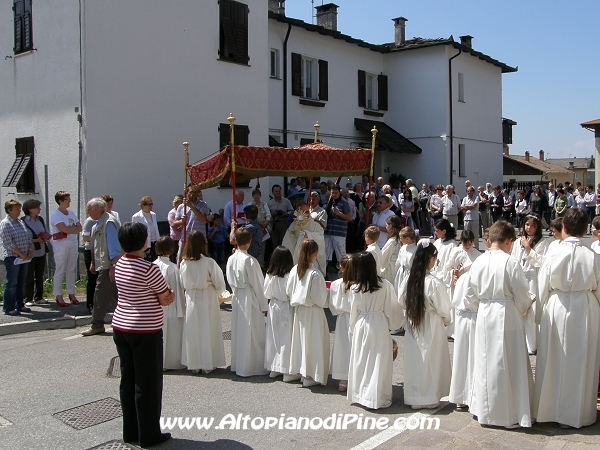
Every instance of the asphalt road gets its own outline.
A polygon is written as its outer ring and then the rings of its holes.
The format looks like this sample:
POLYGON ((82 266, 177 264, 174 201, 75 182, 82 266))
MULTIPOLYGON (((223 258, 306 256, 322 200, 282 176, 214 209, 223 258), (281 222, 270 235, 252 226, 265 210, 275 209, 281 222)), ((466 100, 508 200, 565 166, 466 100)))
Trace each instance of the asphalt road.
MULTIPOLYGON (((596 449, 600 447, 600 424, 578 430, 562 430, 555 424, 537 424, 530 430, 510 430, 480 427, 468 412, 456 412, 452 405, 444 404, 438 411, 422 411, 417 414, 403 404, 402 382, 403 376, 402 351, 403 337, 395 337, 400 347, 400 355, 394 364, 393 406, 385 410, 371 411, 348 402, 345 396, 337 391, 337 382, 330 379, 326 387, 302 388, 298 383, 288 384, 265 377, 239 378, 223 367, 208 375, 193 375, 187 371, 167 371, 164 377, 163 416, 173 418, 214 417, 212 429, 176 429, 171 431, 175 438, 159 447, 166 449, 337 449, 448 448, 499 448, 596 449), (332 415, 338 423, 355 420, 345 430, 313 429, 278 429, 280 420, 300 417, 309 418, 314 427, 318 427, 322 418, 332 420, 332 415), (358 429, 359 420, 364 422, 367 417, 398 424, 399 429, 358 429), (439 418, 439 430, 407 429, 420 425, 421 417, 439 418), (267 416, 278 422, 272 429, 252 430, 252 424, 258 427, 267 416), (248 429, 228 429, 239 420, 242 428, 245 415, 248 429), (217 425, 227 425, 218 430, 217 425)), ((0 337, 0 444, 2 449, 90 449, 107 442, 121 439, 121 417, 79 430, 63 423, 53 414, 106 398, 118 399, 118 370, 107 376, 116 351, 110 331, 103 335, 84 338, 79 335, 80 329, 31 332, 0 337)), ((223 331, 230 330, 230 311, 221 311, 223 331)), ((225 343, 228 362, 230 347, 227 339, 225 343)), ((84 419, 94 419, 88 414, 82 414, 84 419)))

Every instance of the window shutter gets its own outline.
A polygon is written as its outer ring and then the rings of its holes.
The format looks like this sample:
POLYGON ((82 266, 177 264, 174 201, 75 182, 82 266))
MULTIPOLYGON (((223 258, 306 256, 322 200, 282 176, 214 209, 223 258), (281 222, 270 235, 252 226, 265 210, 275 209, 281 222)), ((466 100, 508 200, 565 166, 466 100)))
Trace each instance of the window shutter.
POLYGON ((23 19, 23 41, 22 43, 24 51, 33 49, 32 38, 32 19, 31 4, 31 0, 25 0, 24 4, 23 19))
MULTIPOLYGON (((234 125, 234 145, 249 145, 249 127, 246 125, 234 125)), ((219 126, 219 141, 220 145, 219 150, 230 143, 230 138, 229 134, 230 126, 228 123, 220 123, 219 126)))
POLYGON ((238 62, 244 64, 248 64, 248 5, 238 2, 230 0, 220 0, 220 36, 219 57, 223 59, 238 62))
POLYGON ((292 95, 297 96, 302 96, 302 58, 300 54, 292 53, 291 68, 291 78, 292 86, 291 91, 292 95))
POLYGON ((223 148, 225 145, 229 144, 229 124, 223 123, 222 122, 219 126, 219 150, 223 148))
POLYGON ((366 75, 365 71, 359 70, 358 73, 358 106, 361 107, 366 107, 366 75))
POLYGON ((319 100, 326 101, 328 100, 328 62, 324 60, 318 60, 319 74, 319 100))
POLYGON ((378 75, 378 109, 386 111, 388 110, 388 77, 385 75, 378 75))
POLYGON ((23 33, 23 14, 24 10, 23 5, 23 0, 15 0, 13 5, 14 15, 14 52, 18 53, 23 51, 23 41, 22 37, 23 33))
POLYGON ((233 31, 236 44, 236 54, 233 56, 235 61, 243 64, 247 64, 249 59, 248 54, 248 5, 234 1, 233 18, 233 31))

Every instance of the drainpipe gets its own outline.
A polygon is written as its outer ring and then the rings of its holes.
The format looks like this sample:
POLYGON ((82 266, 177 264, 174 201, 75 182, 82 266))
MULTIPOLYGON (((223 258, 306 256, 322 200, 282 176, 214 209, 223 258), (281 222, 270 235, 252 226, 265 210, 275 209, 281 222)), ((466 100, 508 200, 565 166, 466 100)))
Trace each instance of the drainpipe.
POLYGON ((450 161, 450 182, 449 184, 453 185, 453 111, 452 78, 452 60, 457 57, 462 53, 462 44, 458 53, 453 56, 448 60, 449 64, 449 71, 448 75, 449 79, 449 111, 450 127, 449 131, 450 161))
MULTIPOLYGON (((288 22, 288 28, 283 44, 283 133, 284 131, 283 140, 283 144, 286 149, 288 146, 288 135, 287 131, 288 127, 287 100, 287 59, 288 54, 287 49, 287 45, 290 34, 292 28, 292 24, 288 22)), ((288 179, 285 175, 284 180, 283 197, 285 197, 287 192, 288 179)))

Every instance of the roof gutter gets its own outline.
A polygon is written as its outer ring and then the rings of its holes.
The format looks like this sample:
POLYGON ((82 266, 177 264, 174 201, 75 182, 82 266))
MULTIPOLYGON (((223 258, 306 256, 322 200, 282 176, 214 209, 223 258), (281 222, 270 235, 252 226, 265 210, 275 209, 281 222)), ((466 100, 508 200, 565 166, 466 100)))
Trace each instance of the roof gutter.
POLYGON ((449 70, 448 74, 449 82, 449 135, 450 157, 450 180, 449 184, 453 185, 453 133, 453 111, 452 76, 452 60, 459 56, 462 52, 463 47, 461 45, 458 53, 453 56, 449 58, 449 70))

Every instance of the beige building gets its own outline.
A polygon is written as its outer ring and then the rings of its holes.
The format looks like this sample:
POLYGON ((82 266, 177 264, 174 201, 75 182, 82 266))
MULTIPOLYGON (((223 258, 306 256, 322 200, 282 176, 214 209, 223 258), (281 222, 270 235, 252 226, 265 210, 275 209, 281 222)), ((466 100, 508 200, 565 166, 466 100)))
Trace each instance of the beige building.
POLYGON ((539 158, 534 157, 527 150, 523 156, 510 154, 508 150, 508 145, 504 147, 503 178, 504 186, 511 186, 516 182, 520 188, 528 183, 535 184, 540 184, 552 182, 556 185, 568 181, 574 183, 574 172, 550 161, 545 159, 543 150, 539 150, 539 158))
POLYGON ((589 184, 594 185, 595 167, 595 161, 593 157, 580 158, 575 157, 571 158, 557 158, 547 159, 547 161, 564 168, 573 173, 573 182, 575 183, 579 181, 585 186, 589 184))

